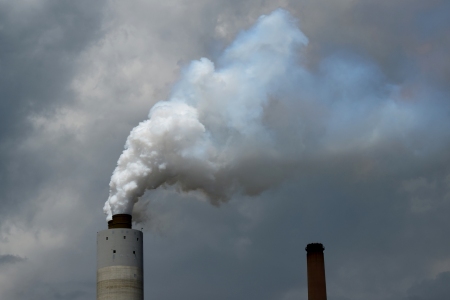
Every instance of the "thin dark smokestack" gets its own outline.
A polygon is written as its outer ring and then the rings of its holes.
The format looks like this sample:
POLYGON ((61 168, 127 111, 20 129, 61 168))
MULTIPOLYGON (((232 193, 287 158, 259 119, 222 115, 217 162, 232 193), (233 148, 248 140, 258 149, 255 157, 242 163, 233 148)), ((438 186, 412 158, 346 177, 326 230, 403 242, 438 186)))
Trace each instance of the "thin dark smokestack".
POLYGON ((324 256, 323 251, 325 249, 321 243, 312 243, 307 245, 305 249, 307 252, 307 266, 308 288, 308 300, 327 300, 326 287, 325 273, 324 256))

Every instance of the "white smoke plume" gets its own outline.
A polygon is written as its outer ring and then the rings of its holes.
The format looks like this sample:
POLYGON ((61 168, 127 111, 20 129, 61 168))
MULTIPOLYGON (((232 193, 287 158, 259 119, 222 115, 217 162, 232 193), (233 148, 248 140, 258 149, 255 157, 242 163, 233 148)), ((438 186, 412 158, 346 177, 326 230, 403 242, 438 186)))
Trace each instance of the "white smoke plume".
POLYGON ((277 10, 266 16, 261 16, 253 27, 241 33, 214 63, 205 58, 193 62, 186 68, 167 101, 160 101, 151 109, 148 120, 142 122, 131 131, 110 182, 110 195, 103 208, 109 219, 117 213, 131 213, 134 205, 146 190, 175 184, 183 191, 202 191, 214 205, 225 201, 235 193, 255 195, 281 182, 300 166, 302 162, 332 155, 388 147, 390 141, 424 152, 423 142, 418 142, 412 138, 423 120, 434 113, 419 101, 404 101, 410 100, 402 87, 385 83, 385 79, 376 66, 360 59, 338 56, 326 59, 315 69, 308 68, 305 62, 308 39, 300 30, 296 21, 286 10, 277 10), (425 110, 430 113, 418 113, 425 110))

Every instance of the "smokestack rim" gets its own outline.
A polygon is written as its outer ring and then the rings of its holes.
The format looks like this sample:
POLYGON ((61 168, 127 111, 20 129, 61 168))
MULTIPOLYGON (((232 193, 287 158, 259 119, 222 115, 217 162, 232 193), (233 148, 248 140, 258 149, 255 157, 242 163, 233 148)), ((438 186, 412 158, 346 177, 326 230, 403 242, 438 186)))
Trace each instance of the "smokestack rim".
POLYGON ((131 229, 132 229, 132 216, 129 214, 116 214, 112 216, 112 220, 108 221, 108 229, 122 228, 131 229))
POLYGON ((319 252, 323 252, 325 249, 322 243, 311 243, 307 245, 305 249, 306 251, 306 252, 310 253, 319 252))

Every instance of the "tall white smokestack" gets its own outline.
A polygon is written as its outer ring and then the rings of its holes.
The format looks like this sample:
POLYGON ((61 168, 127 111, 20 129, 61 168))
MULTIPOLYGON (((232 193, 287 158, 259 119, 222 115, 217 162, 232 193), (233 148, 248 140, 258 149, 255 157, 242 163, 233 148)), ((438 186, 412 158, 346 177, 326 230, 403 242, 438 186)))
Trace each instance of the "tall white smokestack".
POLYGON ((111 221, 108 222, 108 229, 97 233, 97 300, 144 300, 143 281, 143 235, 142 231, 132 229, 132 219, 131 215, 125 214, 118 214, 113 216, 111 221))

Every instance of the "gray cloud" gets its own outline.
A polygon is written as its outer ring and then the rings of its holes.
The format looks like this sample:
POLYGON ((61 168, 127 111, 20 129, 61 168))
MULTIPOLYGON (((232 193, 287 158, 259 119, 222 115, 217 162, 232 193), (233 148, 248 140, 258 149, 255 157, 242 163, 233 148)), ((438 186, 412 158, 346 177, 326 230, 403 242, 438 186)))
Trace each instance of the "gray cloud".
POLYGON ((29 5, 22 2, 0 2, 0 42, 2 46, 0 50, 1 71, 0 76, 0 92, 2 99, 0 106, 0 151, 2 156, 1 173, 2 184, 0 188, 3 204, 11 208, 24 202, 24 198, 31 197, 27 192, 40 185, 48 178, 41 175, 47 171, 47 166, 40 159, 36 159, 36 152, 30 149, 23 149, 20 145, 26 138, 36 134, 28 119, 36 114, 52 116, 59 107, 73 104, 73 94, 70 89, 70 83, 76 70, 76 59, 80 52, 98 35, 101 18, 101 2, 87 6, 88 2, 54 1, 37 1, 29 5), (31 189, 20 188, 26 183, 31 189))
POLYGON ((26 261, 26 258, 23 258, 19 256, 8 254, 3 254, 5 255, 0 255, 0 265, 9 264, 13 264, 26 261))
POLYGON ((446 1, 369 1, 195 1, 186 6, 182 1, 167 3, 141 0, 130 4, 125 2, 49 1, 0 1, 0 21, 0 144, 1 216, 0 246, 2 252, 28 258, 26 263, 1 264, 0 273, 0 299, 83 299, 95 297, 95 232, 106 228, 101 208, 108 195, 108 182, 129 131, 145 118, 151 106, 158 100, 166 99, 182 68, 192 60, 204 56, 214 61, 242 29, 249 28, 260 15, 282 6, 299 19, 300 27, 310 40, 306 53, 306 63, 312 72, 320 72, 320 65, 332 57, 345 57, 353 62, 367 62, 375 67, 383 82, 402 85, 401 93, 406 100, 424 99, 423 120, 430 120, 417 128, 412 153, 392 139, 381 149, 360 150, 318 161, 306 160, 291 178, 256 197, 238 196, 217 208, 198 200, 195 194, 179 194, 171 187, 144 194, 150 219, 146 224, 145 249, 146 297, 162 299, 187 298, 203 299, 218 298, 283 300, 306 299, 305 244, 316 241, 324 243, 329 300, 378 299, 448 299, 447 280, 450 264, 448 235, 449 189, 449 140, 443 132, 442 125, 448 117, 449 47, 448 16, 450 7, 446 1))
POLYGON ((408 294, 411 295, 406 298, 409 300, 420 300, 424 299, 437 300, 446 299, 450 293, 449 286, 450 276, 450 272, 445 272, 440 274, 434 279, 424 281, 416 284, 408 290, 408 294))

